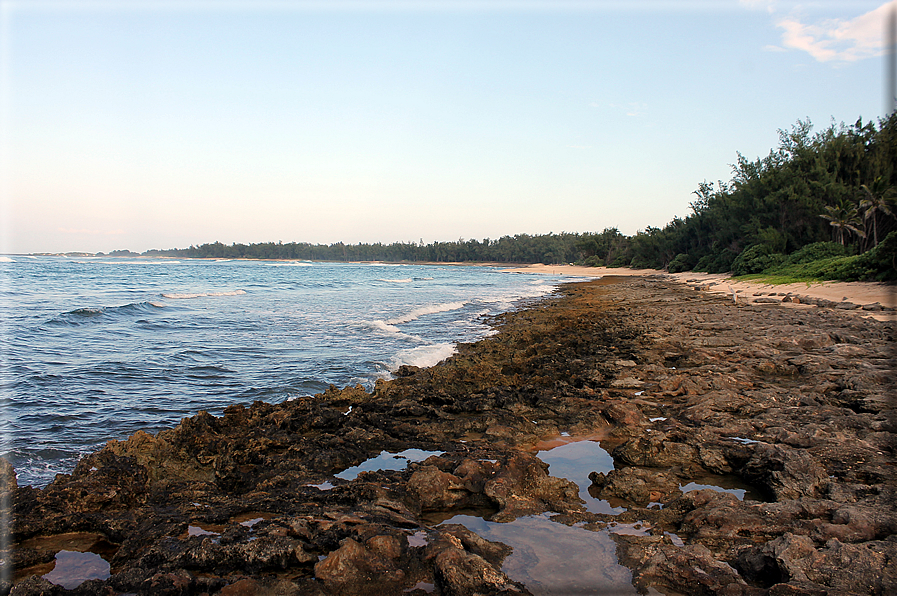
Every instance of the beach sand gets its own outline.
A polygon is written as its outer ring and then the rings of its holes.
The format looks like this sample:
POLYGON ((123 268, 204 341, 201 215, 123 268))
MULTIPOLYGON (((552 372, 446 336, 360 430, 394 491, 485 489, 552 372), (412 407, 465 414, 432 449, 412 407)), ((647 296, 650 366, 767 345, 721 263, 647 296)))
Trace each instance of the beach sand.
MULTIPOLYGON (((776 285, 735 280, 727 274, 711 274, 695 272, 686 272, 671 274, 659 270, 597 267, 584 267, 569 265, 544 265, 539 264, 507 269, 506 271, 516 273, 560 275, 574 277, 630 276, 663 275, 681 282, 704 286, 706 292, 731 295, 735 291, 739 301, 752 303, 761 298, 776 294, 783 297, 787 294, 805 296, 837 302, 849 302, 860 306, 878 303, 883 307, 897 308, 897 286, 872 282, 829 282, 784 284, 776 285)), ((897 320, 897 313, 857 309, 845 311, 882 320, 897 320)), ((812 304, 782 303, 790 308, 816 308, 812 304)))

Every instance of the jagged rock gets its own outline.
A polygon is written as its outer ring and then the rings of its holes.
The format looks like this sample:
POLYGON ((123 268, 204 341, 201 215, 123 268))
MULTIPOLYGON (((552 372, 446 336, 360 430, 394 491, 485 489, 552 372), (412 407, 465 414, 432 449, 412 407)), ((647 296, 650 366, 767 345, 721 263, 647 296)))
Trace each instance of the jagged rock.
POLYGON ((756 447, 753 455, 741 471, 744 476, 752 481, 769 489, 779 499, 794 499, 804 496, 819 496, 828 481, 828 477, 821 465, 808 452, 784 446, 760 444, 756 447))
POLYGON ((580 508, 583 501, 578 495, 578 487, 568 480, 549 476, 546 468, 549 467, 530 454, 521 454, 513 457, 498 471, 497 476, 484 484, 484 494, 499 507, 499 512, 492 517, 496 521, 510 521, 521 516, 541 512, 547 509, 566 511, 580 508))
POLYGON ((761 592, 748 585, 735 569, 714 557, 710 550, 698 544, 677 547, 657 537, 649 541, 633 541, 638 547, 626 546, 628 541, 621 539, 625 550, 624 559, 634 570, 636 584, 643 587, 654 586, 677 593, 699 596, 708 596, 716 594, 758 596, 761 592))
POLYGON ((411 477, 408 482, 408 491, 421 511, 427 511, 451 509, 467 499, 469 493, 460 479, 454 475, 440 471, 436 466, 421 466, 411 477))
MULTIPOLYGON (((745 551, 737 558, 737 567, 748 580, 764 587, 795 583, 795 589, 811 589, 833 590, 837 593, 866 594, 879 594, 892 593, 897 584, 897 567, 892 556, 897 552, 897 546, 893 543, 880 543, 879 550, 863 545, 844 544, 835 539, 830 540, 819 550, 811 538, 786 533, 781 536, 764 544, 745 551)), ((782 586, 774 591, 779 594, 790 593, 782 586)))
POLYGON ((336 591, 341 594, 370 594, 373 589, 388 590, 388 586, 403 582, 406 573, 397 567, 395 557, 384 556, 376 549, 368 548, 352 538, 348 538, 341 542, 340 547, 314 566, 315 577, 331 590, 336 591))
POLYGON ((525 595, 530 594, 522 585, 514 582, 479 555, 465 551, 458 540, 456 546, 442 549, 435 557, 435 577, 437 584, 444 593, 454 596, 483 596, 515 594, 525 595))
POLYGON ((613 451, 613 456, 628 465, 654 467, 693 466, 696 460, 696 449, 688 444, 668 440, 665 433, 654 432, 650 434, 631 439, 613 451))
POLYGON ((589 477, 598 494, 594 495, 604 500, 617 499, 638 506, 646 506, 652 502, 666 502, 672 497, 680 494, 678 479, 666 473, 642 468, 627 467, 620 469, 615 469, 606 474, 595 472, 590 473, 589 477))

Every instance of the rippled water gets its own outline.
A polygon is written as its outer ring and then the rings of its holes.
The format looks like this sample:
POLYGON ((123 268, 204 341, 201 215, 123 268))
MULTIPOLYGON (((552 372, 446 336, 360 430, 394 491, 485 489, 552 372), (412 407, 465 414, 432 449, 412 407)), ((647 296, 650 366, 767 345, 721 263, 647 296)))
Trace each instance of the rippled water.
POLYGON ((457 342, 476 340, 489 332, 481 317, 509 310, 522 299, 545 296, 559 280, 545 276, 511 275, 490 267, 471 267, 281 262, 38 257, 13 256, 0 261, 0 298, 2 305, 3 454, 15 465, 20 484, 46 485, 58 472, 69 472, 79 456, 114 438, 123 439, 139 429, 155 433, 202 409, 218 415, 227 405, 258 400, 277 402, 322 391, 331 383, 340 386, 358 383, 369 386, 402 364, 432 365, 450 355, 457 342))

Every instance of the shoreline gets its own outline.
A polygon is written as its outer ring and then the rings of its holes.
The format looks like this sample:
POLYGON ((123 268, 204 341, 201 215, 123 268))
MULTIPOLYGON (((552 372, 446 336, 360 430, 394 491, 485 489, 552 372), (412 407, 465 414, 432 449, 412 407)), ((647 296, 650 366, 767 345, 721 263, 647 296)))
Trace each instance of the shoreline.
POLYGON ((61 475, 43 490, 17 486, 7 466, 0 489, 14 505, 15 596, 59 593, 45 578, 61 548, 108 559, 110 571, 79 593, 196 594, 426 594, 528 592, 524 579, 502 564, 514 554, 502 542, 491 542, 458 522, 455 516, 481 516, 491 524, 541 523, 519 548, 543 554, 557 536, 562 577, 544 581, 611 581, 611 577, 589 575, 590 568, 618 569, 628 593, 653 589, 673 592, 760 596, 788 592, 886 593, 897 584, 897 515, 893 510, 893 402, 888 396, 894 326, 832 310, 784 309, 722 300, 654 272, 565 285, 555 298, 498 317, 497 334, 460 347, 457 355, 429 369, 407 367, 369 392, 358 385, 278 404, 230 405, 219 418, 202 412, 155 436, 139 432, 83 458, 71 475, 61 475), (599 444, 614 459, 611 468, 589 467, 588 485, 550 476, 537 454, 576 441, 599 444), (371 470, 350 478, 341 474, 382 452, 397 453, 418 450, 401 469, 371 470), (757 490, 755 497, 722 488, 732 478, 757 490), (584 507, 583 496, 611 505, 605 510, 584 507), (589 538, 570 549, 566 538, 589 538), (598 538, 608 549, 595 551, 598 538))
POLYGON ((777 296, 781 305, 791 308, 815 308, 813 304, 780 300, 786 297, 804 296, 836 303, 846 302, 857 305, 858 309, 845 309, 845 311, 883 321, 897 321, 897 289, 897 285, 874 282, 845 282, 833 281, 787 284, 767 284, 751 281, 739 281, 726 274, 712 274, 696 272, 684 272, 671 274, 661 270, 596 267, 583 267, 568 265, 531 265, 506 269, 508 273, 563 275, 582 277, 620 276, 625 277, 657 275, 691 285, 708 293, 731 296, 734 291, 738 297, 738 302, 752 304, 774 303, 767 300, 772 296, 777 296), (869 306, 877 304, 892 311, 863 310, 862 306, 869 306), (765 299, 758 302, 758 298, 765 299))

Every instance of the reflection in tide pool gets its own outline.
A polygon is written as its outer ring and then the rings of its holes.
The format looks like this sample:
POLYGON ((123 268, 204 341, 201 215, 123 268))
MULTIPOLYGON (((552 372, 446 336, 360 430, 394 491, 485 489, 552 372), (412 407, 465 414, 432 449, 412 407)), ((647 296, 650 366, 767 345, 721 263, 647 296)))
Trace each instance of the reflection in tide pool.
POLYGON ((88 552, 83 553, 73 551, 63 550, 56 553, 55 567, 51 572, 41 577, 52 583, 61 586, 67 590, 75 588, 88 580, 95 579, 105 580, 110 577, 110 564, 99 555, 88 552))
POLYGON ((511 579, 521 582, 536 596, 564 596, 573 594, 618 595, 636 594, 630 570, 619 564, 616 555, 616 545, 606 531, 595 532, 554 522, 544 515, 526 517, 507 523, 489 522, 477 517, 460 515, 447 520, 444 524, 461 524, 485 539, 503 543, 513 548, 513 552, 504 561, 502 569, 511 579))
POLYGON ((612 507, 607 501, 595 498, 589 494, 588 487, 592 484, 588 477, 591 472, 595 471, 603 473, 607 473, 614 469, 613 458, 595 440, 584 440, 571 437, 565 443, 538 452, 537 457, 549 465, 549 474, 554 477, 564 478, 577 484, 579 491, 579 496, 585 501, 587 510, 592 513, 600 513, 614 515, 621 513, 626 509, 612 507))
POLYGON ((719 492, 725 492, 733 495, 742 501, 746 500, 751 501, 767 501, 765 497, 759 490, 747 483, 737 476, 733 475, 724 475, 706 474, 697 478, 693 478, 688 484, 680 485, 680 490, 684 493, 705 489, 710 489, 719 492))
POLYGON ((398 453, 390 453, 386 451, 382 451, 378 456, 371 458, 360 464, 337 474, 335 477, 350 481, 354 480, 362 472, 386 470, 393 470, 400 471, 406 468, 409 462, 421 462, 434 455, 439 456, 445 452, 439 451, 426 451, 418 449, 408 449, 398 453))

